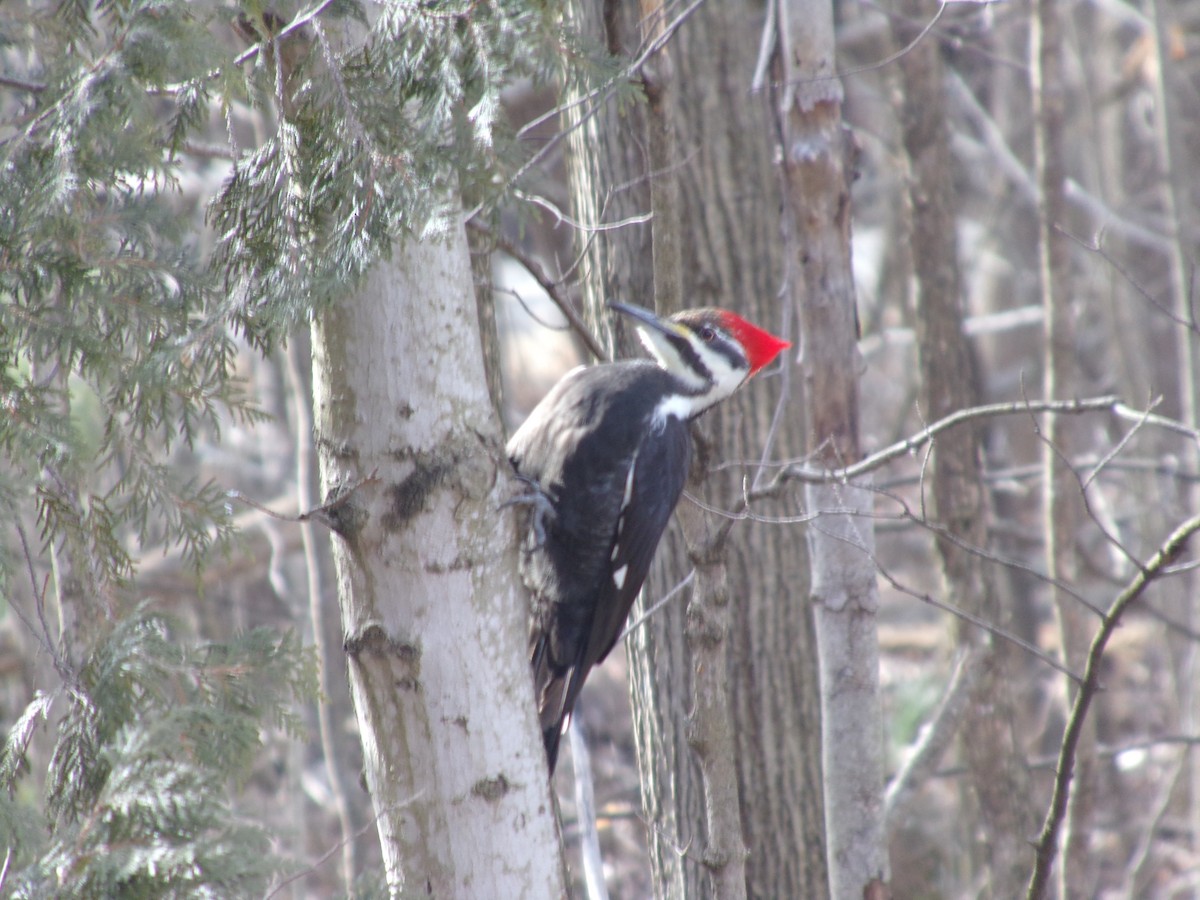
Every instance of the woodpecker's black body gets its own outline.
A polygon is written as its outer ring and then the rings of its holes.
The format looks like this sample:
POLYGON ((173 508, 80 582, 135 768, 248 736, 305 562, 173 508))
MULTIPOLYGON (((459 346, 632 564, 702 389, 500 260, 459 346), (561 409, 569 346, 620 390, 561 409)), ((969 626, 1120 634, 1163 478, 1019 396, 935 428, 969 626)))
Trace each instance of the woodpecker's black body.
POLYGON ((698 310, 661 320, 635 307, 615 307, 643 321, 642 338, 660 361, 632 360, 572 370, 551 390, 511 439, 506 450, 518 474, 530 486, 531 517, 522 550, 522 576, 532 595, 530 653, 547 758, 553 772, 562 728, 592 667, 604 659, 617 641, 687 477, 692 450, 687 422, 729 394, 787 344, 722 310, 698 310))

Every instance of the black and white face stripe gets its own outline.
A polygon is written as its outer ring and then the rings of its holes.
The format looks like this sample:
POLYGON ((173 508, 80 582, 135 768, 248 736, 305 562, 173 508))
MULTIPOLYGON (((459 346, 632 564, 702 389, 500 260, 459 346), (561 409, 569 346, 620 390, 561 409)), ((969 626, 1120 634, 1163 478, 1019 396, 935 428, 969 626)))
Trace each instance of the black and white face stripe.
POLYGON ((676 319, 647 321, 639 326, 639 336, 650 353, 656 357, 660 365, 680 381, 680 391, 664 397, 655 412, 655 422, 660 426, 669 416, 688 421, 733 393, 749 376, 750 366, 740 345, 706 310, 695 313, 685 313, 676 319))
POLYGON ((705 357, 711 358, 714 354, 723 359, 729 369, 749 371, 749 364, 744 351, 737 340, 722 326, 714 313, 707 310, 692 310, 672 316, 670 321, 683 325, 691 334, 687 335, 686 349, 680 348, 680 356, 684 363, 703 375, 705 380, 710 383, 715 379, 713 371, 704 361, 705 357))

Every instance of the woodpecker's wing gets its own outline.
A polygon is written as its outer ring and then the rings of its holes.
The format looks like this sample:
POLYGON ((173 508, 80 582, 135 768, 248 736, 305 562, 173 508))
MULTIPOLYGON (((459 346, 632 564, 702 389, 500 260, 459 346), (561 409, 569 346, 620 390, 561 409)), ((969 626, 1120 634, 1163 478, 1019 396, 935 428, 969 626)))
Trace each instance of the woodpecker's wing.
POLYGON ((594 583, 595 590, 586 607, 557 607, 547 630, 539 627, 536 617, 531 635, 531 659, 539 704, 539 718, 552 772, 563 727, 592 668, 607 656, 623 632, 631 608, 645 580, 658 545, 683 488, 690 461, 690 440, 687 423, 668 418, 661 431, 647 436, 627 466, 622 501, 607 545, 609 564, 594 583))
POLYGON ((627 486, 623 496, 626 500, 619 515, 611 553, 612 586, 615 590, 609 603, 598 603, 587 650, 582 660, 588 669, 604 660, 624 630, 630 610, 647 576, 658 545, 682 492, 689 468, 691 447, 687 423, 670 417, 661 427, 646 435, 629 470, 627 486))
POLYGON ((541 519, 541 536, 526 536, 521 573, 532 594, 530 653, 547 751, 552 767, 563 721, 569 713, 590 669, 612 649, 647 572, 658 542, 682 490, 690 458, 690 443, 686 424, 672 417, 654 422, 657 405, 673 384, 665 371, 641 360, 575 370, 563 378, 511 438, 507 451, 518 473, 536 484, 552 510, 541 519))

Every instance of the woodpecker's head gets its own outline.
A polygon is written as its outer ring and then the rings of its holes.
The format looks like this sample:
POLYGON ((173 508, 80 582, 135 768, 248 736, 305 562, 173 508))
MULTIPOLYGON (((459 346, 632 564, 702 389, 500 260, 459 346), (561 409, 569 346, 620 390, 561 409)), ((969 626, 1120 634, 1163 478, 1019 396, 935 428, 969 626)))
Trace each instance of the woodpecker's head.
POLYGON ((690 418, 729 396, 749 378, 773 360, 789 343, 753 325, 732 312, 713 308, 687 310, 663 319, 640 307, 618 303, 609 303, 612 308, 637 320, 640 340, 661 366, 677 376, 687 389, 686 399, 681 399, 683 418, 690 418))

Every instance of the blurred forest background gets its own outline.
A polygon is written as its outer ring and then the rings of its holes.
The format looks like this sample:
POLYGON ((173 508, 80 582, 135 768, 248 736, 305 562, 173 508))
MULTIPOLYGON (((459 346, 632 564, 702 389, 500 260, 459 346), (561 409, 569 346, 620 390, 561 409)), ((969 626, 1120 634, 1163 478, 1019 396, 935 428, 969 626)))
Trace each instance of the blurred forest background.
MULTIPOLYGON (((510 430, 568 367, 595 359, 580 329, 612 348, 596 297, 650 304, 650 212, 668 170, 678 195, 684 305, 727 305, 800 342, 786 301, 777 130, 764 38, 794 3, 649 4, 669 27, 647 30, 636 6, 566 4, 573 44, 522 4, 444 4, 464 47, 432 36, 436 17, 354 4, 7 3, 0 7, 0 330, 3 341, 0 500, 4 511, 0 681, 6 850, 0 891, 33 896, 74 871, 80 897, 137 876, 204 869, 243 873, 204 888, 217 896, 367 896, 382 890, 378 845, 347 682, 326 531, 293 518, 315 503, 308 320, 321 302, 335 302, 396 234, 433 234, 456 214, 436 205, 447 183, 464 196, 482 321, 495 320, 493 370, 510 430), (366 25, 394 30, 395 59, 345 59, 332 31, 366 25), (320 91, 287 83, 308 65, 327 67, 324 94, 370 103, 326 122, 307 106, 320 91), (672 57, 666 101, 626 69, 663 34, 672 57), (670 169, 628 128, 651 128, 657 116, 671 124, 670 169), (345 187, 368 155, 406 162, 389 177, 345 187), (154 766, 180 741, 196 748, 191 770, 154 766)), ((1200 498, 1200 6, 1183 0, 1083 0, 934 4, 836 3, 836 64, 854 144, 853 259, 861 335, 860 442, 869 457, 960 409, 998 404, 932 439, 917 438, 871 465, 886 774, 885 817, 894 897, 937 898, 1023 895, 1069 736, 1075 779, 1062 819, 1062 897, 1200 897, 1200 675, 1196 529, 1200 498), (960 492, 938 493, 935 467, 954 469, 960 492), (1090 401, 1047 414, 1039 401, 1090 401)), ((740 449, 707 462, 712 483, 683 504, 735 516, 746 547, 730 566, 734 617, 751 572, 774 571, 771 594, 801 618, 772 651, 733 641, 731 691, 770 692, 744 673, 763 652, 795 657, 794 678, 816 680, 807 614, 806 530, 820 518, 795 495, 738 507, 758 469, 814 474, 805 450, 780 450, 785 373, 765 374, 703 432, 737 431, 740 449)), ((642 898, 705 874, 679 829, 667 850, 638 767, 639 714, 626 683, 653 650, 634 646, 593 675, 581 702, 607 887, 613 897, 642 898)), ((786 701, 797 715, 775 738, 806 787, 774 774, 756 789, 809 803, 820 833, 818 722, 804 700, 786 701)), ((571 755, 555 776, 576 891, 583 891, 571 755)), ((650 608, 693 568, 674 533, 643 603, 650 608)), ((782 896, 821 874, 759 871, 752 839, 748 896, 782 896)), ((683 590, 634 633, 685 627, 683 590)), ((740 772, 748 806, 755 774, 740 772)))

